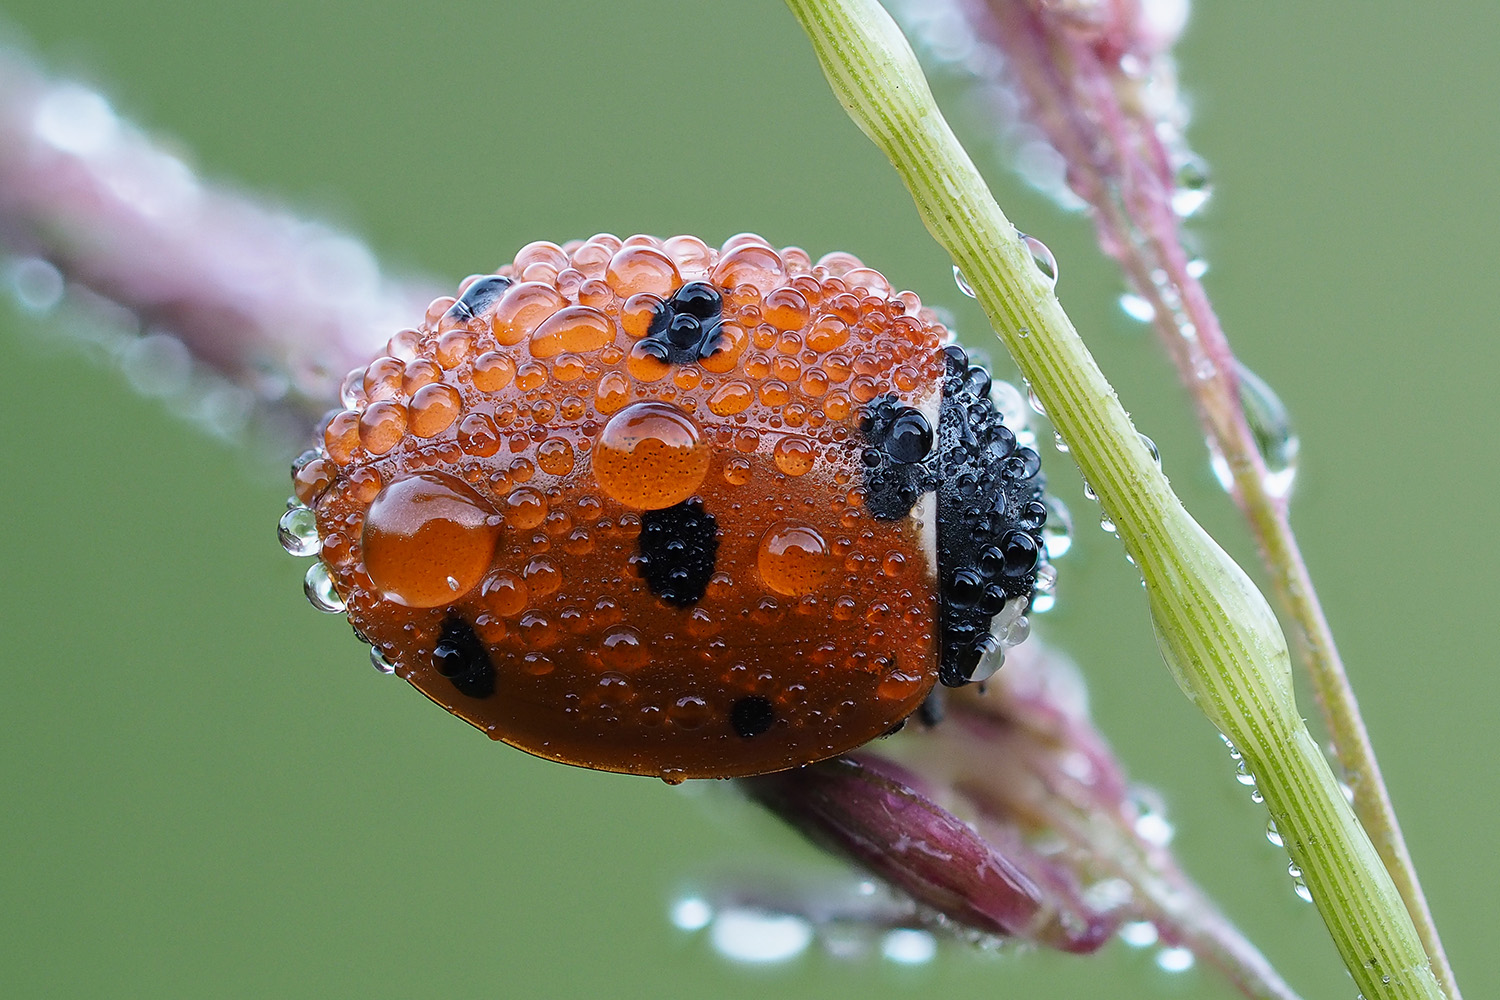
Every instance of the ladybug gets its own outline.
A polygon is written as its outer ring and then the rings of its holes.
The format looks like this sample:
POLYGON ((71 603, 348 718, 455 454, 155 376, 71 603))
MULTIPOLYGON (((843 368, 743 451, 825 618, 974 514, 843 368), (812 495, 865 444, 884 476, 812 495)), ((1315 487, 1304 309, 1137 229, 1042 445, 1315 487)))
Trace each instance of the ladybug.
POLYGON ((313 603, 346 616, 379 665, 494 739, 555 762, 677 780, 768 773, 842 754, 900 726, 935 690, 984 679, 1024 634, 1038 573, 1052 579, 1040 533, 1047 515, 1038 456, 1001 420, 986 371, 970 361, 928 308, 847 253, 811 257, 744 233, 715 249, 691 236, 530 243, 496 273, 468 278, 458 296, 435 299, 421 326, 396 333, 382 356, 345 378, 341 409, 324 419, 319 443, 292 467, 297 500, 281 522, 293 551, 319 556, 306 581, 313 603))

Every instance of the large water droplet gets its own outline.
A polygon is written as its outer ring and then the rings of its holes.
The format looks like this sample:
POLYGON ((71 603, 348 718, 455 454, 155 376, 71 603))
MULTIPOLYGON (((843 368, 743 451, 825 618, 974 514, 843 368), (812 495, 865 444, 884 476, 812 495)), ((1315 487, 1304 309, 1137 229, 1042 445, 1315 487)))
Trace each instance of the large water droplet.
POLYGON ((1059 271, 1057 262, 1052 252, 1041 240, 1024 233, 1019 233, 1019 237, 1031 256, 1033 262, 1048 284, 1052 286, 1056 286, 1059 271))
POLYGON ((1055 560, 1066 554, 1072 546, 1072 532, 1073 528, 1071 514, 1065 505, 1055 497, 1046 496, 1044 500, 1048 511, 1047 519, 1042 528, 1042 536, 1048 558, 1055 560))
POLYGON ((311 509, 299 504, 286 510, 278 524, 278 538, 285 551, 291 555, 300 557, 313 555, 318 552, 320 543, 315 514, 311 509))
POLYGON ((952 271, 956 285, 962 294, 971 299, 976 298, 976 294, 970 285, 958 266, 954 264, 952 271))
POLYGON ((304 579, 304 591, 310 603, 317 609, 326 613, 343 613, 346 609, 346 604, 335 588, 332 578, 326 566, 320 560, 310 567, 304 579))
POLYGON ((683 410, 666 403, 646 401, 628 405, 613 416, 603 429, 592 457, 593 471, 602 489, 615 499, 635 509, 652 510, 668 508, 692 495, 705 478, 712 451, 697 422, 683 410))
POLYGON ((1274 819, 1268 820, 1266 831, 1266 837, 1269 842, 1276 847, 1284 847, 1284 840, 1281 835, 1274 819))
POLYGON ((1118 302, 1121 309, 1130 318, 1141 323, 1149 323, 1155 319, 1155 308, 1147 299, 1134 293, 1127 292, 1120 296, 1118 302))
POLYGON ((402 478, 384 488, 370 506, 362 532, 362 549, 370 577, 386 598, 409 607, 428 608, 444 606, 476 587, 488 570, 502 528, 499 514, 465 482, 445 474, 433 472, 402 478))
POLYGON ((1194 965, 1195 957, 1192 951, 1184 947, 1169 947, 1158 951, 1156 958, 1156 963, 1163 971, 1171 973, 1179 973, 1187 971, 1194 965))
POLYGON ((1190 156, 1179 165, 1174 176, 1175 187, 1171 199, 1172 207, 1175 213, 1182 217, 1192 216, 1202 209, 1209 199, 1212 192, 1211 180, 1207 165, 1201 158, 1190 156))

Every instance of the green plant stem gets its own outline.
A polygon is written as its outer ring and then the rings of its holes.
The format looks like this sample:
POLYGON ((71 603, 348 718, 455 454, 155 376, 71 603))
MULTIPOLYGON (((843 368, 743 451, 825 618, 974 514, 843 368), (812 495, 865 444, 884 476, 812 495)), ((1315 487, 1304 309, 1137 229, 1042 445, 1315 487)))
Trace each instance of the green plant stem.
POLYGON ((1027 378, 1143 575, 1161 650, 1179 685, 1204 714, 1240 748, 1351 974, 1366 998, 1444 997, 1405 905, 1294 704, 1287 644, 1268 605, 1243 572, 1185 511, 1141 442, 1128 416, 1058 303, 1051 289, 937 108, 905 37, 875 0, 786 0, 807 33, 836 95, 857 124, 888 156, 907 185, 929 230, 964 273, 999 336, 1027 378))

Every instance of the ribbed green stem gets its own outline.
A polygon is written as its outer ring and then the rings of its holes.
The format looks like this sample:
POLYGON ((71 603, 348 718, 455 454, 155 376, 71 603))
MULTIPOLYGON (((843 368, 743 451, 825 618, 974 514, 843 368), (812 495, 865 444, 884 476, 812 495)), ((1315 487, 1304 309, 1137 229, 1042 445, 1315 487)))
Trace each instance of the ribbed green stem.
POLYGON ((1125 411, 1061 308, 1051 288, 939 112, 907 41, 875 0, 786 0, 809 36, 835 94, 862 130, 886 153, 906 183, 929 230, 961 269, 1003 342, 1029 381, 1142 573, 1162 653, 1182 690, 1242 752, 1350 972, 1367 999, 1443 997, 1404 904, 1296 708, 1285 639, 1273 614, 1248 577, 1185 511, 1140 440, 1125 411))

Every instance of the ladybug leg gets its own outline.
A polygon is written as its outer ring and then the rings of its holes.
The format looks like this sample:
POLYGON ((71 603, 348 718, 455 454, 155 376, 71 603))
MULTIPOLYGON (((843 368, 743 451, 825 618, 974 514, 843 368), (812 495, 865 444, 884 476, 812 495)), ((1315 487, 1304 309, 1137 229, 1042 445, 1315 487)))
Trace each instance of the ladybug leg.
POLYGON ((915 714, 918 720, 927 728, 932 728, 942 722, 946 714, 946 693, 942 687, 935 687, 918 708, 915 714))

